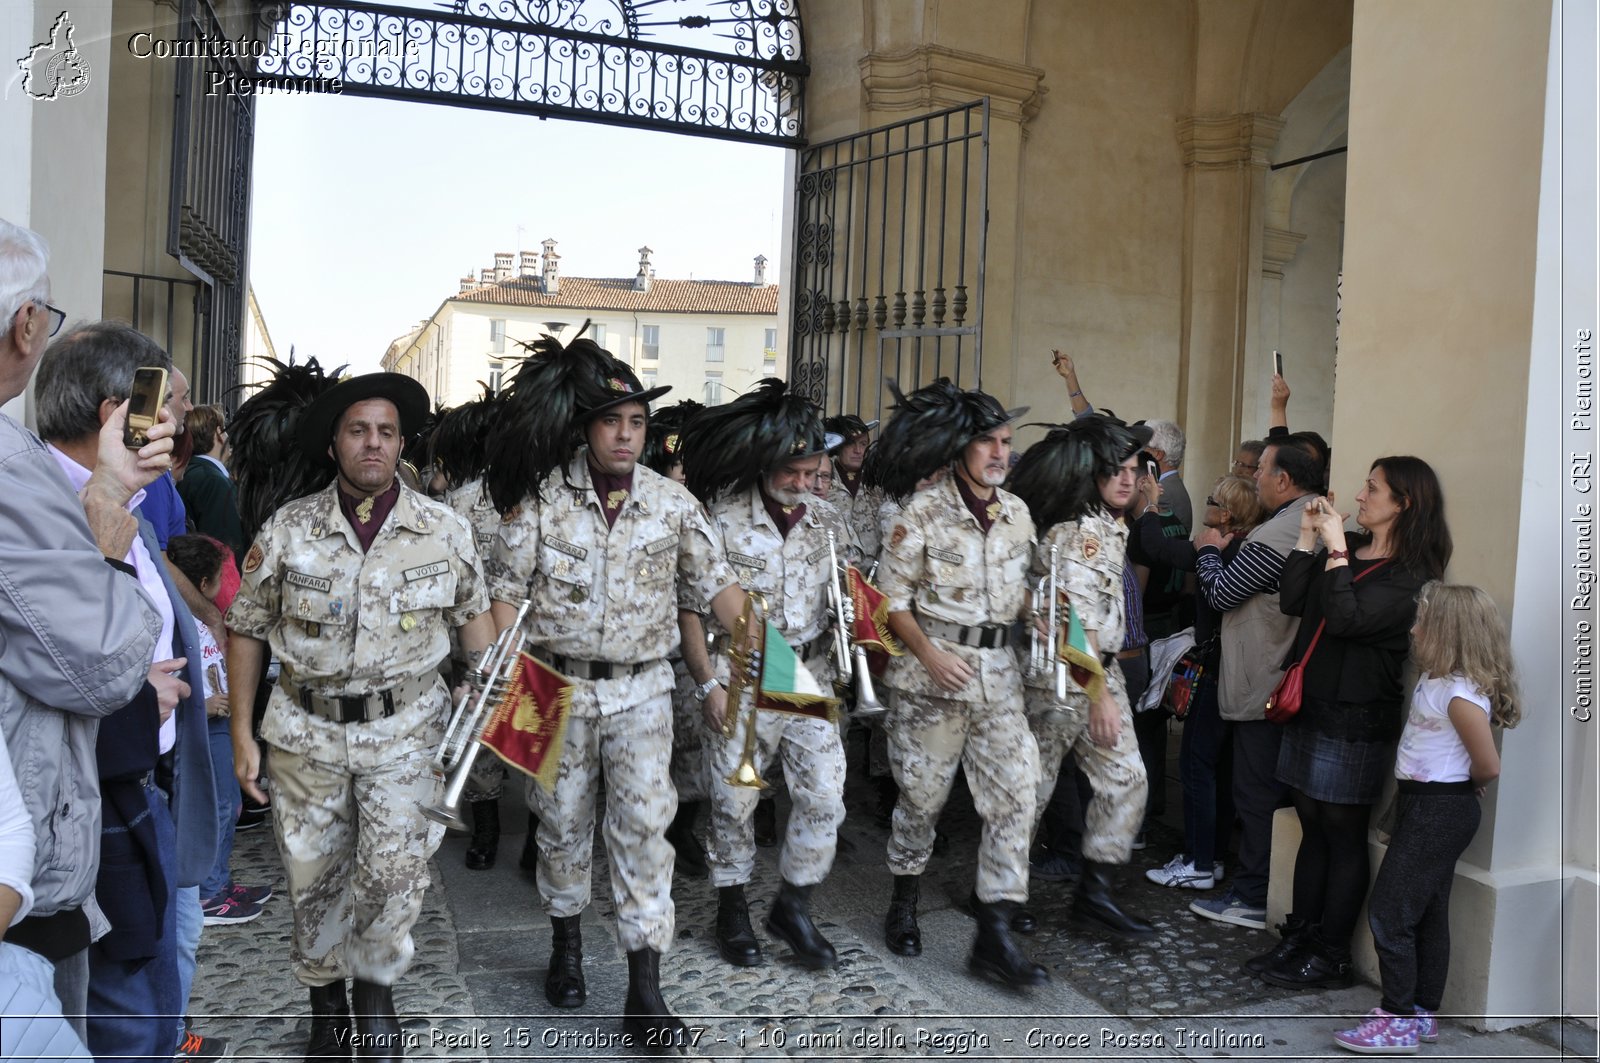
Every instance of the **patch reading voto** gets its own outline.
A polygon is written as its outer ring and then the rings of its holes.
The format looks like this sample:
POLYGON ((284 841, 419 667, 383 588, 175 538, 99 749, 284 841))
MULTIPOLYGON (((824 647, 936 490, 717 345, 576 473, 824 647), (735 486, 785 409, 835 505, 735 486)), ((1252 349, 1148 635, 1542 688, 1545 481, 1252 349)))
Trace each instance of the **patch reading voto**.
POLYGON ((447 562, 443 560, 403 571, 403 576, 406 581, 410 582, 446 573, 449 567, 447 562))
POLYGON ((291 585, 298 586, 326 593, 331 592, 331 580, 313 576, 291 570, 285 574, 285 582, 291 585))

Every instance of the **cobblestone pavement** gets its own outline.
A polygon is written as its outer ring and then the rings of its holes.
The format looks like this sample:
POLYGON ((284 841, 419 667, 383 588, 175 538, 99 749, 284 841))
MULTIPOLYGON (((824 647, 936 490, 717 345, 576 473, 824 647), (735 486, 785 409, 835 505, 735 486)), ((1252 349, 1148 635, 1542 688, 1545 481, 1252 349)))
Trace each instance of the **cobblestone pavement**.
MULTIPOLYGON (((881 926, 890 886, 884 859, 886 832, 872 823, 869 794, 853 786, 836 868, 814 896, 816 920, 840 953, 840 965, 822 974, 799 968, 760 926, 777 884, 775 848, 759 850, 756 874, 747 891, 765 954, 762 966, 739 969, 722 963, 714 946, 715 891, 705 883, 676 880, 678 941, 662 962, 664 996, 698 1032, 693 1058, 891 1059, 921 1057, 980 1059, 1178 1058, 1352 1058, 1331 1047, 1329 1033, 1377 1003, 1375 987, 1307 994, 1284 993, 1239 972, 1240 962, 1273 944, 1274 936, 1197 919, 1186 908, 1195 895, 1147 884, 1142 871, 1167 859, 1179 837, 1161 826, 1125 873, 1120 899, 1159 928, 1152 943, 1125 948, 1065 926, 1068 885, 1035 883, 1032 899, 1042 930, 1025 945, 1052 974, 1049 987, 1021 994, 975 979, 965 969, 974 929, 954 905, 969 893, 979 824, 968 800, 954 800, 943 825, 951 841, 924 878, 921 917, 926 952, 919 958, 896 957, 883 946, 881 926)), ((626 960, 614 943, 609 874, 600 841, 595 846, 595 901, 583 918, 588 1004, 554 1015, 541 994, 551 935, 529 875, 517 868, 527 817, 517 796, 508 794, 502 806, 504 833, 496 868, 473 873, 462 866, 465 836, 452 834, 438 854, 416 938, 416 963, 395 991, 405 1028, 414 1036, 408 1059, 630 1059, 618 1018, 626 987, 626 960)), ((289 908, 280 895, 254 923, 205 929, 191 1009, 200 1031, 229 1039, 236 1060, 301 1060, 308 1026, 305 991, 289 975, 289 908)), ((1581 1025, 1553 1023, 1490 1036, 1451 1022, 1425 1054, 1437 1058, 1542 1058, 1595 1055, 1593 1032, 1581 1025)), ((239 835, 234 860, 237 881, 283 883, 270 828, 239 835)))

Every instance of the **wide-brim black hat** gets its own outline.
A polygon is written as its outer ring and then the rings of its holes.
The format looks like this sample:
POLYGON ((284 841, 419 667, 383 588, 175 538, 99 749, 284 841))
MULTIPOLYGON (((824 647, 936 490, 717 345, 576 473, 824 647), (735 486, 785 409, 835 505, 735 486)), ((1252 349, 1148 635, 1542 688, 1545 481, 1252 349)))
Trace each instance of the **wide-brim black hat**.
POLYGON ((826 454, 830 438, 824 427, 820 409, 807 398, 790 391, 784 381, 769 377, 732 402, 702 410, 688 426, 684 441, 685 483, 691 493, 707 503, 724 490, 740 492, 756 484, 763 475, 787 463, 826 454))
POLYGON ((961 390, 948 378, 943 377, 908 394, 901 392, 895 380, 888 383, 896 402, 894 413, 879 438, 870 464, 869 485, 881 488, 893 498, 906 498, 912 493, 917 482, 955 460, 972 441, 1023 416, 1030 407, 1006 408, 993 396, 976 389, 961 390))
POLYGON ((615 398, 581 410, 579 418, 586 421, 614 407, 632 402, 643 403, 647 409, 649 403, 671 391, 670 384, 645 389, 629 369, 619 363, 619 372, 605 380, 605 384, 608 390, 615 393, 615 398))
POLYGON ((866 421, 854 414, 842 414, 826 418, 824 422, 826 430, 841 437, 840 447, 852 440, 875 429, 881 423, 877 419, 866 421))
POLYGON ((318 397, 306 411, 300 422, 299 439, 303 450, 315 460, 325 461, 339 417, 355 403, 371 399, 383 399, 391 402, 398 411, 401 437, 408 438, 420 430, 430 411, 430 400, 424 387, 413 378, 393 372, 379 372, 353 377, 340 382, 318 397))

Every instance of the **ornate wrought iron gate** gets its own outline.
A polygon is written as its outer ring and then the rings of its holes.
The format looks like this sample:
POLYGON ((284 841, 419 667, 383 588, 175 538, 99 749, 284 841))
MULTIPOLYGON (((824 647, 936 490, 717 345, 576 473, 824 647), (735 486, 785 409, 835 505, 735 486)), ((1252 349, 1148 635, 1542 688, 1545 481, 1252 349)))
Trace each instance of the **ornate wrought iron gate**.
POLYGON ((981 384, 984 263, 987 220, 988 99, 802 149, 796 191, 794 285, 790 358, 793 385, 831 412, 858 412, 865 419, 876 418, 892 402, 884 382, 896 379, 904 391, 947 375, 966 388, 981 384))

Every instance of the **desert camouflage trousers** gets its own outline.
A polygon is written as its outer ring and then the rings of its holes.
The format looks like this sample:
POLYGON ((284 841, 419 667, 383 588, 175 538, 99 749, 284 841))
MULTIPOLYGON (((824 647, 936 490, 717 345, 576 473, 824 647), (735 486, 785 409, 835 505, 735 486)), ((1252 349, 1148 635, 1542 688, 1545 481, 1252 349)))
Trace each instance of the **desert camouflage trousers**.
POLYGON ((442 839, 444 828, 427 820, 419 808, 439 801, 443 789, 431 767, 431 751, 419 749, 387 763, 354 770, 350 765, 330 764, 274 747, 270 759, 274 831, 284 864, 293 918, 293 954, 296 978, 313 987, 351 976, 379 984, 394 984, 408 968, 415 949, 410 932, 419 915, 429 881, 427 864, 442 839))
MULTIPOLYGON (((845 757, 838 725, 827 720, 776 711, 759 711, 755 762, 758 773, 766 779, 780 754, 792 804, 778 863, 781 878, 799 887, 818 884, 827 876, 836 855, 837 831, 844 818, 845 757)), ((750 714, 746 707, 732 736, 706 735, 706 766, 710 781, 712 815, 708 851, 712 882, 717 888, 747 883, 753 874, 755 856, 753 817, 759 797, 767 791, 731 785, 726 780, 741 762, 750 714)))
POLYGON ((670 776, 680 803, 704 801, 708 796, 706 752, 702 738, 705 729, 701 703, 696 700, 693 693, 697 685, 681 659, 673 659, 674 688, 672 696, 673 730, 670 776))
POLYGON ((674 908, 670 892, 675 853, 663 834, 676 812, 678 799, 668 777, 673 725, 670 693, 663 692, 612 715, 569 716, 556 785, 549 794, 530 779, 528 786, 528 807, 539 818, 537 883, 545 908, 552 917, 577 917, 590 904, 597 789, 602 770, 607 784, 603 833, 610 864, 613 900, 617 915, 619 944, 627 952, 648 948, 665 954, 674 935, 674 908))
POLYGON ((1147 776, 1138 746, 1121 668, 1113 666, 1107 670, 1107 682, 1120 708, 1121 726, 1118 741, 1111 747, 1099 747, 1089 738, 1087 697, 1072 687, 1066 701, 1057 701, 1054 690, 1025 688, 1027 720, 1038 744, 1041 770, 1036 805, 1041 816, 1053 793, 1062 759, 1071 752, 1093 787, 1093 796, 1085 810, 1082 855, 1085 859, 1105 864, 1125 864, 1130 860, 1132 843, 1144 817, 1147 794, 1147 776))
POLYGON ((936 822, 949 796, 958 767, 963 767, 983 828, 979 845, 976 890, 980 902, 1027 900, 1028 853, 1034 821, 1039 769, 1039 751, 1022 713, 1021 700, 967 702, 897 691, 888 729, 890 764, 900 792, 893 816, 887 866, 895 875, 922 874, 932 853, 936 822))

